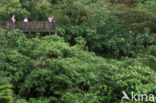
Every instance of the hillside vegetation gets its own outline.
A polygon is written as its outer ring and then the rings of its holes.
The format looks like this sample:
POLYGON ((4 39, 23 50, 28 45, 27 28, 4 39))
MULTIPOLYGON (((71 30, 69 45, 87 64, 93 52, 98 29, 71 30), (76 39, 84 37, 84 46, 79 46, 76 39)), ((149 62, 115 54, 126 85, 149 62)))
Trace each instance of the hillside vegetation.
MULTIPOLYGON (((23 19, 26 15, 31 21, 43 21, 47 20, 48 16, 54 15, 57 26, 56 30, 58 34, 46 35, 42 34, 42 37, 38 34, 34 37, 29 36, 32 34, 25 34, 18 30, 14 30, 7 32, 3 29, 0 29, 0 103, 135 103, 132 101, 122 100, 123 95, 121 91, 125 91, 129 96, 133 90, 134 93, 151 94, 156 95, 156 0, 0 0, 0 21, 8 21, 11 15, 16 14, 16 21, 23 21, 23 19)), ((146 103, 146 101, 141 101, 138 103, 146 103)))

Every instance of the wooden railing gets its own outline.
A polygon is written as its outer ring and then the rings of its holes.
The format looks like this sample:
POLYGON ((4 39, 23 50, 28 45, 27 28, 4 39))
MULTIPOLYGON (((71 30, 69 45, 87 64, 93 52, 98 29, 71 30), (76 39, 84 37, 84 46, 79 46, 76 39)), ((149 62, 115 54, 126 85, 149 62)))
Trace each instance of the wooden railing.
POLYGON ((51 22, 45 21, 29 21, 27 24, 27 29, 24 29, 24 22, 15 22, 15 28, 13 28, 11 22, 0 22, 0 28, 2 28, 7 30, 18 29, 25 31, 49 31, 47 32, 52 31, 56 30, 55 29, 55 22, 49 23, 51 22))

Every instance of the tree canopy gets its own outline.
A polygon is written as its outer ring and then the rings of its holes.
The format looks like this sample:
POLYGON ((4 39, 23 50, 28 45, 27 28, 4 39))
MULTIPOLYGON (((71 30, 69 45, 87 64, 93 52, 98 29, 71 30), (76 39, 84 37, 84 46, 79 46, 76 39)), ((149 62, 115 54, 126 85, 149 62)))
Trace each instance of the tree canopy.
MULTIPOLYGON (((156 36, 156 0, 0 0, 0 22, 4 21, 8 21, 11 16, 15 13, 17 21, 23 21, 24 17, 28 17, 30 21, 46 21, 48 17, 53 15, 56 22, 56 29, 57 33, 49 35, 44 34, 25 34, 20 30, 16 30, 7 31, 3 29, 0 29, 0 103, 133 103, 133 101, 122 100, 124 90, 130 97, 132 90, 134 93, 147 94, 147 95, 152 94, 156 95, 156 36)), ((142 101, 137 101, 141 103, 149 102, 145 99, 142 101)))

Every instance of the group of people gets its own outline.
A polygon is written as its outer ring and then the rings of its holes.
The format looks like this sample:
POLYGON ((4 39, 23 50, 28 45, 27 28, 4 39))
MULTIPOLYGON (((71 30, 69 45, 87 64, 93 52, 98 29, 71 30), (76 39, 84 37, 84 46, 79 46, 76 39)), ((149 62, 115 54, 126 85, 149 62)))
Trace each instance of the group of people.
MULTIPOLYGON (((15 21, 16 23, 15 15, 13 15, 10 19, 10 21, 12 25, 12 29, 16 28, 15 27, 15 21)), ((23 21, 24 23, 24 30, 28 30, 27 29, 28 18, 26 16, 23 21)), ((54 22, 54 16, 49 16, 48 19, 49 24, 50 23, 54 22)))

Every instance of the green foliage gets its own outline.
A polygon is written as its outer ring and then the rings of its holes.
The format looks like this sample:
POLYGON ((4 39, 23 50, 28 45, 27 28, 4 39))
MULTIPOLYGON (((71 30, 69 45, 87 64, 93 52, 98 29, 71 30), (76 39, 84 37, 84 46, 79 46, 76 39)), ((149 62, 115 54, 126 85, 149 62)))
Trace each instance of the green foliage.
POLYGON ((146 1, 143 3, 138 3, 137 7, 141 8, 145 8, 149 9, 154 10, 156 9, 156 4, 155 0, 148 0, 150 1, 146 1))
POLYGON ((41 2, 38 2, 33 5, 34 7, 31 8, 32 12, 31 13, 30 19, 37 20, 41 21, 39 20, 45 20, 46 21, 49 15, 51 10, 51 6, 49 2, 43 2, 45 1, 41 2))
POLYGON ((99 69, 98 76, 99 76, 100 84, 98 84, 92 88, 94 92, 95 89, 99 95, 101 101, 103 102, 119 102, 120 100, 118 101, 118 98, 122 98, 119 96, 122 96, 121 91, 125 91, 129 93, 128 94, 132 91, 136 92, 141 91, 147 94, 150 93, 154 93, 155 88, 154 84, 153 77, 155 78, 155 75, 153 70, 152 70, 148 67, 146 67, 135 59, 124 59, 123 62, 113 61, 115 60, 110 60, 108 61, 109 65, 108 64, 104 64, 103 68, 99 69), (146 88, 151 88, 149 89, 144 89, 146 88), (113 64, 113 65, 111 64, 112 62, 113 64), (105 96, 107 97, 104 97, 105 96))
POLYGON ((12 86, 9 84, 8 79, 7 77, 6 79, 6 75, 5 77, 4 72, 0 71, 0 102, 3 103, 13 103, 12 90, 11 91, 12 86))
POLYGON ((46 98, 42 98, 44 97, 40 98, 37 98, 39 99, 33 98, 32 97, 29 101, 29 103, 50 103, 50 99, 46 98))
POLYGON ((16 15, 17 20, 24 20, 22 19, 26 16, 29 16, 30 14, 26 9, 22 9, 22 5, 20 4, 18 0, 10 0, 12 1, 8 0, 10 1, 6 0, 8 1, 6 2, 1 1, 3 2, 0 1, 0 5, 2 6, 0 10, 0 21, 8 21, 10 17, 14 14, 16 15))
MULTIPOLYGON (((7 36, 1 34, 2 38, 1 44, 4 44, 4 39, 6 43, 7 42, 13 42, 1 46, 0 59, 1 69, 6 75, 10 81, 13 86, 14 95, 14 102, 17 103, 23 102, 24 103, 49 103, 53 102, 76 103, 80 102, 85 103, 92 103, 115 102, 121 102, 122 94, 123 89, 129 94, 133 91, 136 92, 140 91, 147 94, 152 93, 154 94, 156 87, 154 83, 156 82, 155 69, 155 57, 149 54, 153 54, 153 50, 154 46, 149 47, 150 48, 147 52, 148 56, 148 59, 146 55, 146 62, 144 61, 145 57, 139 58, 141 57, 131 59, 129 58, 122 58, 121 60, 107 59, 95 56, 95 53, 90 53, 86 51, 86 42, 84 38, 80 37, 75 39, 76 45, 71 46, 67 43, 65 43, 63 39, 55 35, 42 37, 36 37, 28 40, 25 36, 22 36, 20 31, 15 30, 7 33, 6 32, 7 36)), ((106 45, 110 43, 110 45, 116 45, 113 43, 119 43, 118 45, 122 44, 119 40, 123 41, 124 39, 112 35, 111 39, 108 40, 106 45)), ((11 93, 10 86, 3 84, 2 87, 7 87, 7 90, 9 97, 4 99, 9 102, 8 100, 13 101, 11 93)), ((120 47, 119 45, 118 47, 111 53, 115 53, 120 47)), ((2 29, 1 33, 5 33, 2 29)), ((146 30, 145 34, 149 34, 146 30)), ((5 91, 3 88, 2 91, 5 91)))
POLYGON ((134 7, 138 5, 139 4, 144 4, 147 5, 145 4, 149 5, 147 4, 148 2, 153 3, 151 2, 155 0, 123 0, 125 1, 121 0, 109 0, 111 3, 116 4, 122 4, 126 5, 130 7, 134 7))
POLYGON ((124 5, 116 5, 112 7, 112 12, 116 15, 127 24, 127 28, 130 30, 139 30, 140 32, 144 30, 143 29, 147 27, 151 29, 152 32, 155 31, 155 26, 154 24, 156 20, 155 17, 156 19, 156 15, 155 11, 150 10, 145 8, 144 9, 140 8, 142 9, 136 8, 131 8, 127 7, 124 5))
POLYGON ((156 51, 155 53, 156 49, 156 46, 154 44, 153 46, 149 46, 148 51, 149 54, 151 54, 156 57, 156 51))
MULTIPOLYGON (((54 11, 56 18, 56 20, 59 25, 69 25, 73 24, 71 25, 84 24, 86 21, 87 23, 87 16, 88 14, 87 7, 83 4, 84 3, 77 0, 75 2, 71 1, 68 1, 63 4, 53 5, 54 6, 53 9, 57 10, 55 11, 54 11)), ((80 0, 83 1, 85 0, 80 0)))
POLYGON ((85 50, 86 48, 86 42, 84 38, 80 37, 79 37, 75 39, 75 41, 78 47, 81 49, 85 50))
POLYGON ((79 102, 84 103, 102 103, 98 100, 97 96, 91 93, 85 94, 79 93, 75 93, 67 92, 63 94, 61 101, 67 103, 81 103, 79 102))
POLYGON ((51 83, 53 81, 51 77, 52 73, 51 71, 42 69, 36 69, 32 71, 26 78, 25 82, 21 85, 19 93, 21 94, 19 95, 23 95, 27 97, 33 97, 31 96, 35 97, 42 96, 48 94, 50 94, 51 91, 48 90, 48 87, 50 87, 50 84, 47 83, 51 83), (48 91, 50 92, 47 92, 48 91))
POLYGON ((128 48, 126 39, 129 38, 129 34, 127 32, 125 35, 123 31, 125 31, 124 28, 125 27, 123 22, 119 20, 116 16, 112 16, 108 15, 103 17, 103 20, 100 21, 96 26, 97 27, 91 26, 93 27, 77 26, 71 26, 71 27, 67 29, 67 33, 71 35, 65 35, 65 39, 69 40, 72 44, 73 43, 75 42, 71 41, 72 39, 80 36, 86 39, 87 43, 86 43, 90 50, 94 51, 103 55, 108 55, 113 57, 117 57, 121 55, 127 55, 129 51, 128 51, 127 47, 128 48))
POLYGON ((121 91, 125 91, 130 95, 132 91, 136 93, 140 91, 145 94, 155 94, 156 87, 155 82, 156 84, 156 50, 155 43, 156 45, 155 24, 156 19, 155 10, 155 0, 138 0, 140 1, 132 0, 112 0, 108 1, 104 0, 11 0, 0 0, 0 21, 7 21, 12 14, 16 14, 17 20, 22 20, 25 15, 31 20, 47 20, 48 16, 54 15, 57 26, 57 35, 43 36, 38 35, 35 37, 28 39, 22 31, 16 30, 8 31, 0 29, 0 103, 121 103, 128 102, 121 99, 123 95, 121 91), (120 60, 112 59, 114 58, 118 58, 120 60), (104 57, 95 56, 99 55, 104 57))
POLYGON ((10 88, 12 87, 9 85, 2 85, 4 86, 0 86, 0 102, 3 103, 13 103, 12 100, 12 93, 11 95, 12 92, 10 88))
MULTIPOLYGON (((155 1, 153 0, 148 1, 146 0, 138 0, 140 1, 132 0, 112 0, 108 1, 104 0, 74 0, 76 1, 68 0, 67 1, 61 0, 58 1, 54 0, 43 0, 45 1, 39 0, 40 1, 32 0, 28 0, 24 1, 20 0, 16 0, 9 2, 2 0, 0 3, 3 6, 0 10, 1 14, 0 18, 9 20, 10 14, 16 14, 17 20, 22 20, 24 16, 28 16, 29 20, 47 20, 48 16, 55 15, 55 20, 57 24, 57 34, 64 37, 66 42, 67 41, 72 45, 76 45, 75 38, 80 37, 85 38, 86 45, 90 51, 94 51, 96 54, 108 57, 113 57, 128 56, 135 55, 136 50, 140 49, 145 48, 149 45, 153 45, 155 39, 151 35, 151 33, 155 32, 155 21, 156 15, 154 7, 155 1), (144 34, 144 29, 149 27, 150 31, 148 34, 148 39, 145 39, 144 34), (130 35, 133 33, 138 33, 134 35, 130 35), (138 40, 137 44, 134 40, 138 40)), ((27 44, 22 44, 20 50, 25 45, 27 44)), ((25 49, 21 51, 26 52, 25 49)), ((14 45, 11 41, 9 42, 14 45)))

